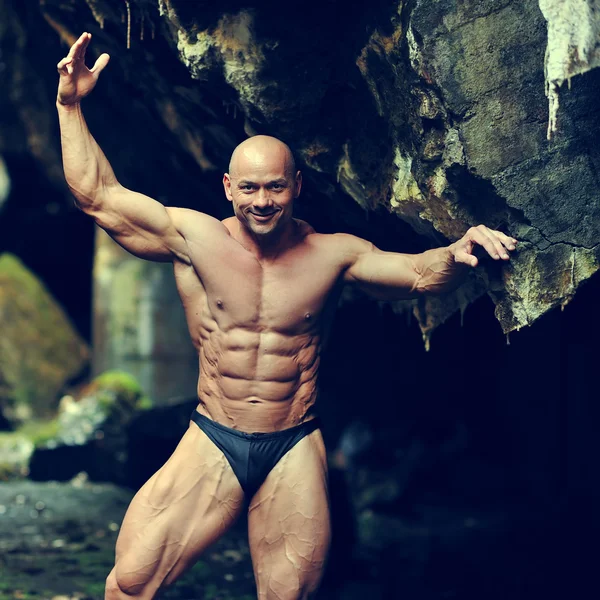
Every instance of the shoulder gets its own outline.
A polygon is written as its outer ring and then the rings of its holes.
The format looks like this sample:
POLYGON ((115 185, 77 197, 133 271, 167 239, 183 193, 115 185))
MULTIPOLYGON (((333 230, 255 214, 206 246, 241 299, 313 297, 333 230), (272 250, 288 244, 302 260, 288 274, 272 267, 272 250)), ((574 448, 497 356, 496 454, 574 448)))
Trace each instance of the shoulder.
POLYGON ((345 233, 325 234, 319 234, 315 233, 310 235, 310 242, 319 246, 325 252, 339 260, 343 267, 349 267, 355 263, 361 255, 374 251, 377 248, 370 242, 354 235, 345 233))
POLYGON ((376 247, 370 242, 354 235, 345 233, 336 233, 332 234, 315 234, 319 242, 327 246, 331 249, 350 255, 359 254, 373 250, 376 247))
POLYGON ((197 237, 204 237, 208 234, 225 235, 229 234, 228 230, 222 222, 215 218, 207 214, 192 209, 176 207, 165 207, 173 224, 182 236, 189 241, 197 237))
POLYGON ((178 224, 183 225, 187 223, 202 224, 224 227, 222 223, 217 219, 205 213, 193 209, 177 207, 165 207, 172 220, 178 224))
POLYGON ((293 219, 297 226, 299 234, 303 237, 312 234, 316 233, 314 228, 307 222, 303 220, 294 218, 293 219))

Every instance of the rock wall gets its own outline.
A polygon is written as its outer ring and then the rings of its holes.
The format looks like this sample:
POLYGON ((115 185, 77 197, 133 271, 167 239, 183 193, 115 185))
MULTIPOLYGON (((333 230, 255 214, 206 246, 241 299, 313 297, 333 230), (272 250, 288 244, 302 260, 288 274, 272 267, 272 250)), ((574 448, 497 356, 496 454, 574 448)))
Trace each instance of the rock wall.
POLYGON ((144 390, 148 390, 154 401, 160 404, 178 396, 195 397, 198 379, 198 355, 189 337, 184 312, 178 297, 171 264, 139 260, 114 242, 103 230, 97 233, 94 272, 94 301, 93 330, 94 348, 92 372, 97 375, 111 369, 121 369, 135 376, 144 390))
POLYGON ((507 265, 485 264, 452 296, 397 304, 396 310, 413 310, 426 340, 448 316, 487 292, 492 298, 504 333, 529 325, 552 308, 569 302, 581 284, 599 268, 600 214, 596 173, 600 158, 593 140, 600 127, 596 70, 598 34, 596 0, 570 0, 567 5, 549 0, 423 1, 376 0, 370 3, 312 2, 229 1, 218 4, 172 0, 87 0, 83 2, 1 2, 0 36, 3 54, 10 57, 0 75, 3 88, 0 153, 31 153, 54 185, 63 187, 53 103, 56 81, 54 65, 82 30, 93 34, 89 60, 107 50, 113 59, 85 108, 89 123, 122 181, 169 204, 190 205, 222 217, 228 210, 213 174, 224 169, 231 149, 248 133, 270 133, 288 140, 300 158, 307 182, 305 209, 322 230, 352 230, 379 243, 382 237, 368 223, 374 213, 392 215, 405 222, 381 243, 386 249, 409 251, 453 242, 472 225, 482 222, 521 239, 520 252, 507 265), (571 81, 571 89, 561 89, 563 80, 571 81), (545 92, 552 98, 550 115, 545 92), (548 121, 554 134, 547 139, 548 121))
POLYGON ((600 65, 600 3, 596 0, 539 0, 540 9, 548 23, 548 40, 545 57, 546 94, 549 99, 549 107, 550 115, 548 127, 548 140, 556 129, 559 104, 559 90, 565 80, 570 84, 571 78, 576 75, 585 73, 600 65))

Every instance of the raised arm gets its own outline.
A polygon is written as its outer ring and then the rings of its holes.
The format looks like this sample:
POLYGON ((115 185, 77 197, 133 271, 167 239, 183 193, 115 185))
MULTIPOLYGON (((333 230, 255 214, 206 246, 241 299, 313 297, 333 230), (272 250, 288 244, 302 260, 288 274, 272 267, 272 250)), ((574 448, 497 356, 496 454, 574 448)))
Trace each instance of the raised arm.
POLYGON ((481 246, 496 260, 509 260, 508 250, 515 250, 517 241, 501 232, 480 225, 469 229, 461 239, 448 246, 429 250, 419 254, 405 254, 381 251, 369 242, 353 236, 341 234, 347 260, 347 266, 344 276, 346 282, 355 284, 371 295, 379 299, 391 300, 411 298, 424 293, 442 293, 450 291, 459 286, 469 267, 476 267, 479 259, 473 254, 476 247, 481 246))
POLYGON ((80 209, 94 218, 97 224, 104 229, 122 246, 134 255, 148 260, 169 261, 176 258, 190 264, 185 238, 181 233, 181 223, 187 210, 182 209, 166 208, 159 202, 147 196, 127 189, 118 182, 109 162, 89 131, 80 106, 80 100, 92 91, 100 73, 109 62, 109 54, 102 54, 90 70, 85 65, 85 51, 92 35, 84 32, 71 48, 68 55, 56 65, 60 76, 56 103, 59 117, 64 171, 67 183, 73 194, 80 209))

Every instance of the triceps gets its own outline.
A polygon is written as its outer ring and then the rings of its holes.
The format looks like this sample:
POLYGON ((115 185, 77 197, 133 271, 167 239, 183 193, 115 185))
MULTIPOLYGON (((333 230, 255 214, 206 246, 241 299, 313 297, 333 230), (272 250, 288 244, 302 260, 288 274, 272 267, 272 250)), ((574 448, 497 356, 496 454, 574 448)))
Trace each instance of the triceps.
POLYGON ((419 286, 421 278, 413 255, 382 251, 375 248, 363 261, 353 278, 353 282, 362 290, 374 298, 382 300, 394 300, 409 299, 417 296, 421 290, 419 286))

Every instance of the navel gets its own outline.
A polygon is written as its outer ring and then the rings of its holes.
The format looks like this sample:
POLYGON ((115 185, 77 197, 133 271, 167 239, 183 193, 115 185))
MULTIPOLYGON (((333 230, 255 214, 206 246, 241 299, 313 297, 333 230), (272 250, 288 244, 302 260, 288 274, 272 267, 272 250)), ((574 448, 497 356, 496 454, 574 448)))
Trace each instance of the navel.
POLYGON ((307 321, 311 319, 312 317, 311 313, 309 312, 307 312, 306 314, 305 312, 304 319, 307 321))
POLYGON ((223 309, 224 305, 223 301, 221 299, 217 299, 216 302, 216 304, 219 309, 223 309))

